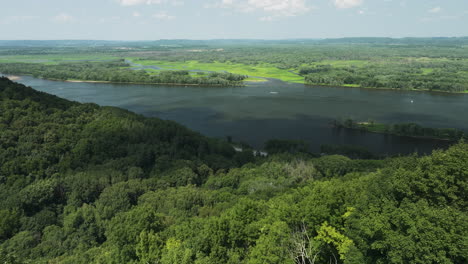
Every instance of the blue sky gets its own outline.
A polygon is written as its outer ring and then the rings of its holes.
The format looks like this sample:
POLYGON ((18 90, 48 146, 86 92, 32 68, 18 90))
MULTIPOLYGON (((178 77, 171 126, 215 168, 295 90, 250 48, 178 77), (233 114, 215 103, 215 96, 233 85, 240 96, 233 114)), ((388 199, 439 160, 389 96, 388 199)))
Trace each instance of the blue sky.
POLYGON ((331 38, 369 36, 382 37, 463 36, 468 36, 468 0, 195 0, 0 0, 0 39, 91 39, 124 40, 191 39, 238 38, 273 39, 302 38, 331 38))

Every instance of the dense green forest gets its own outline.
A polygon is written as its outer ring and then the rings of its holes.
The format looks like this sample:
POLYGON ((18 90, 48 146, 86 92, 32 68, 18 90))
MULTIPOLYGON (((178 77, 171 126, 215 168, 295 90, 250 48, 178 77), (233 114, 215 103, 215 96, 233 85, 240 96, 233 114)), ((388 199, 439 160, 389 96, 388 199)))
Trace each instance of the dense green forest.
POLYGON ((420 157, 414 155, 376 160, 351 159, 340 155, 314 156, 302 153, 302 142, 271 141, 268 147, 278 153, 265 158, 254 157, 248 152, 236 153, 227 142, 206 138, 173 122, 140 116, 121 109, 67 101, 0 78, 0 243, 0 263, 250 263, 468 263, 468 201, 467 197, 468 169, 468 144, 461 142, 447 150, 434 151, 432 155, 420 157))
POLYGON ((35 63, 12 63, 0 64, 0 72, 7 74, 14 74, 31 75, 35 77, 40 78, 59 80, 72 80, 95 81, 100 81, 118 83, 134 83, 157 84, 197 85, 218 86, 238 86, 243 85, 242 81, 246 78, 246 76, 228 73, 221 73, 215 72, 206 74, 190 75, 188 71, 181 70, 163 71, 157 74, 151 74, 143 70, 136 71, 129 68, 129 64, 125 63, 123 59, 118 61, 102 62, 73 62, 63 63, 56 65, 47 65, 35 63))
POLYGON ((301 75, 305 76, 305 82, 308 84, 313 84, 339 86, 354 86, 370 88, 382 88, 406 90, 425 90, 434 91, 463 92, 468 90, 468 64, 464 62, 450 61, 452 62, 433 62, 430 67, 427 62, 419 62, 416 60, 402 60, 398 62, 370 62, 365 65, 360 67, 347 65, 335 67, 325 64, 316 65, 311 67, 301 67, 299 71, 301 75))

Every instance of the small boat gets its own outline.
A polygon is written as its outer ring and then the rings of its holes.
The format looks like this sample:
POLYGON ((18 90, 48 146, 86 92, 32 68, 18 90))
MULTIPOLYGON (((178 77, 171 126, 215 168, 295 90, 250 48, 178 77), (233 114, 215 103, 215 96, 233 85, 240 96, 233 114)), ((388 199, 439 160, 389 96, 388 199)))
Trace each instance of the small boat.
POLYGON ((278 92, 271 91, 270 94, 278 94, 278 92))

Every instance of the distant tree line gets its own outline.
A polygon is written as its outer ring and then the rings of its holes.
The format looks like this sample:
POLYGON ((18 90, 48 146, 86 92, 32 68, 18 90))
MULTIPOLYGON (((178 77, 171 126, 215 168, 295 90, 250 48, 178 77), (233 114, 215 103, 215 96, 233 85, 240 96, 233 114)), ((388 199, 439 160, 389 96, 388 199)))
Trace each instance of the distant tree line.
POLYGON ((405 90, 413 89, 422 90, 452 92, 463 92, 468 91, 468 63, 458 63, 454 61, 443 65, 439 64, 432 65, 413 63, 374 63, 370 62, 362 66, 356 66, 334 67, 330 65, 302 66, 299 70, 299 74, 304 75, 306 84, 335 86, 352 85, 368 88, 383 88, 405 90), (426 74, 423 69, 430 69, 426 74))

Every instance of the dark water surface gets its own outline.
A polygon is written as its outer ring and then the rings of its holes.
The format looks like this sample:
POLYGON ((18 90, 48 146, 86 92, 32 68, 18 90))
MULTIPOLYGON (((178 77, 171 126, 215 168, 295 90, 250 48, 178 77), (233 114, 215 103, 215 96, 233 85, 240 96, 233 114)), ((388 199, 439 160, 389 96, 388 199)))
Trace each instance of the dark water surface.
POLYGON ((224 138, 229 135, 236 141, 244 141, 260 149, 266 140, 274 138, 307 140, 316 152, 322 144, 340 144, 361 145, 376 153, 403 154, 414 152, 428 153, 435 148, 444 148, 448 146, 447 142, 382 135, 349 130, 345 129, 339 130, 330 127, 329 122, 337 118, 350 118, 363 121, 371 119, 383 123, 415 122, 427 127, 437 127, 458 128, 468 131, 468 95, 418 92, 407 92, 350 88, 320 87, 284 83, 280 81, 252 84, 245 87, 196 87, 90 83, 76 83, 49 81, 26 76, 17 81, 36 89, 65 98, 81 102, 93 102, 98 104, 125 108, 144 115, 173 120, 207 136, 224 138))

